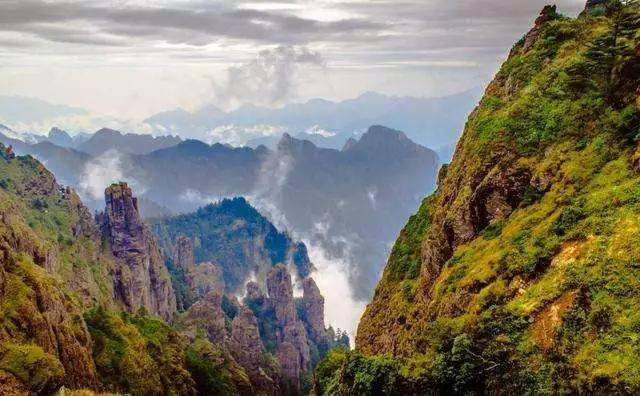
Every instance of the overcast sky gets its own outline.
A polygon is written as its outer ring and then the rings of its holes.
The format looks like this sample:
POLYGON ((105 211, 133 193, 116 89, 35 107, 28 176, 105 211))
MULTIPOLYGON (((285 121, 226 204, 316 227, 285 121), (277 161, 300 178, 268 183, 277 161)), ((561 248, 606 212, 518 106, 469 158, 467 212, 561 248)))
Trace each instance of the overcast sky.
MULTIPOLYGON (((36 97, 55 103, 82 107, 96 113, 117 117, 140 119, 159 111, 179 107, 191 109, 212 104, 229 109, 245 102, 270 106, 317 97, 337 100, 356 96, 365 91, 376 91, 392 95, 441 96, 486 84, 513 43, 530 28, 545 0, 334 0, 290 1, 140 0, 60 1, 30 0, 0 0, 0 94, 36 97)), ((584 0, 558 0, 561 12, 574 15, 584 6, 584 0)))

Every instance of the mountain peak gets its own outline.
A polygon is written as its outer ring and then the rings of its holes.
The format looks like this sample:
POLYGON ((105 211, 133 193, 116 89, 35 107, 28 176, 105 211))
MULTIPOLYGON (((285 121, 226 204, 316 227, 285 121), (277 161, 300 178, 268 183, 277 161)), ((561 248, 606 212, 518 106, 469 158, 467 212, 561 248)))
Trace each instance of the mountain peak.
POLYGON ((125 134, 121 132, 110 128, 102 128, 96 132, 95 131, 95 135, 114 136, 121 136, 125 134))
POLYGON ((378 125, 373 125, 360 138, 358 141, 352 138, 344 145, 343 152, 354 153, 367 153, 367 155, 387 155, 394 152, 394 156, 402 156, 409 153, 426 152, 432 151, 413 142, 401 131, 378 125))
POLYGON ((311 149, 318 148, 312 142, 308 140, 298 139, 293 137, 288 133, 284 133, 278 143, 277 148, 278 150, 299 149, 311 149))
POLYGON ((48 139, 50 142, 63 147, 70 147, 74 145, 73 139, 67 132, 57 127, 52 127, 48 134, 48 139))

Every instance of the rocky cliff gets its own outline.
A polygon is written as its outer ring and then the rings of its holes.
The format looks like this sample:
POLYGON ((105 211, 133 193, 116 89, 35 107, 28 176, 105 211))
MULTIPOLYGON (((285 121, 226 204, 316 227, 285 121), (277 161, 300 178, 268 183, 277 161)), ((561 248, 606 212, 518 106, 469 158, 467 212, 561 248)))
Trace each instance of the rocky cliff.
MULTIPOLYGON (((17 157, 9 150, 0 144, 0 310, 2 318, 0 324, 0 394, 50 393, 63 385, 72 388, 98 389, 100 384, 92 356, 92 340, 82 317, 84 303, 100 301, 106 303, 110 285, 104 283, 107 277, 106 270, 94 266, 101 253, 95 248, 92 219, 73 191, 60 188, 52 174, 31 157, 17 157)), ((103 257, 107 267, 109 260, 103 257)))
POLYGON ((633 285, 640 280, 636 267, 640 178, 634 166, 640 122, 640 62, 637 39, 640 25, 640 12, 636 3, 590 2, 579 18, 571 19, 557 14, 555 7, 545 7, 532 28, 514 48, 470 117, 451 164, 442 171, 436 193, 426 199, 398 237, 376 292, 359 325, 356 344, 359 353, 334 357, 326 365, 345 362, 334 377, 320 378, 317 389, 338 389, 347 394, 369 389, 421 394, 431 392, 486 393, 558 392, 565 393, 634 393, 640 391, 640 377, 636 372, 638 351, 633 307, 640 303, 640 295, 633 285), (394 361, 379 355, 392 353, 394 361))
MULTIPOLYGON (((241 302, 226 290, 220 266, 213 263, 196 261, 199 253, 192 238, 178 237, 166 257, 171 269, 182 271, 192 299, 189 306, 180 306, 181 313, 175 317, 177 307, 169 271, 165 265, 154 237, 140 218, 137 201, 126 183, 113 184, 105 192, 106 210, 94 218, 71 189, 60 187, 51 173, 33 158, 16 156, 11 150, 0 145, 0 333, 0 394, 53 394, 62 387, 117 393, 172 395, 217 394, 295 394, 307 390, 312 348, 318 361, 317 333, 324 324, 316 317, 322 310, 322 298, 310 279, 303 279, 307 303, 294 299, 290 270, 299 275, 312 269, 303 244, 294 243, 264 220, 256 226, 258 239, 247 238, 243 246, 262 259, 265 274, 262 285, 248 282, 247 299, 241 302), (263 293, 267 277, 274 300, 263 293), (302 318, 312 318, 307 331, 302 318), (289 266, 276 264, 275 260, 288 262, 289 266), (276 306, 282 315, 279 319, 275 315, 276 306)), ((247 228, 239 218, 230 223, 233 229, 247 228)), ((232 229, 221 227, 220 234, 230 233, 232 229)))
POLYGON ((198 334, 204 334, 212 349, 232 366, 236 366, 248 377, 248 384, 236 384, 236 389, 243 392, 250 388, 249 392, 286 393, 299 393, 307 388, 311 367, 329 350, 331 341, 337 342, 333 333, 324 327, 324 300, 313 279, 308 276, 313 269, 304 244, 295 242, 286 234, 279 231, 243 199, 239 198, 204 207, 195 213, 157 220, 152 224, 161 244, 175 289, 178 293, 179 308, 186 311, 178 326, 191 342, 198 339, 198 334), (302 298, 294 298, 294 286, 303 290, 302 298))
MULTIPOLYGON (((189 288, 194 295, 205 293, 216 286, 222 286, 227 293, 243 294, 248 279, 254 279, 264 282, 270 269, 278 263, 286 263, 297 279, 302 279, 308 276, 313 269, 304 244, 293 241, 287 233, 279 231, 271 222, 254 208, 243 198, 233 198, 205 206, 192 213, 155 220, 151 226, 166 257, 172 259, 167 263, 170 268, 175 268, 174 275, 180 276, 181 271, 184 275, 185 281, 189 281, 189 288), (196 291, 199 287, 204 290, 196 291)), ((185 307, 190 304, 186 300, 185 307)))
POLYGON ((171 319, 176 309, 176 301, 169 274, 161 257, 154 236, 142 221, 138 209, 137 200, 133 195, 131 188, 125 183, 118 183, 110 186, 105 192, 106 209, 104 213, 100 215, 100 220, 103 236, 108 242, 117 264, 114 269, 115 295, 121 301, 129 312, 135 312, 142 307, 166 320, 171 319))

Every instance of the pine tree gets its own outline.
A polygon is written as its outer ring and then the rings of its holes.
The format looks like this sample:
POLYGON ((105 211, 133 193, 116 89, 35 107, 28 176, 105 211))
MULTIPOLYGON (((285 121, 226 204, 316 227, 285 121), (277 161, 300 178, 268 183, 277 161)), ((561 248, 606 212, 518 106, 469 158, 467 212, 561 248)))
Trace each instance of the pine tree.
POLYGON ((594 41, 590 46, 586 54, 590 71, 596 75, 603 78, 606 97, 610 98, 615 82, 615 77, 619 70, 634 54, 635 49, 636 33, 640 26, 640 16, 638 4, 638 0, 610 0, 605 3, 605 15, 610 22, 609 30, 594 41))

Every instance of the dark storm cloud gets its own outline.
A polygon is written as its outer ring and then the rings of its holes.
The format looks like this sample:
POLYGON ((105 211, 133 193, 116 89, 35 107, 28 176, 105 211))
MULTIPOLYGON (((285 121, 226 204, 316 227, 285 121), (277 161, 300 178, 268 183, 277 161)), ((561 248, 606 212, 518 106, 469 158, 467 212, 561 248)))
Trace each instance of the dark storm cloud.
POLYGON ((119 44, 113 37, 140 39, 149 39, 177 43, 200 45, 212 42, 219 38, 243 39, 261 42, 284 43, 302 43, 319 40, 346 33, 357 35, 368 31, 375 32, 385 28, 383 23, 354 18, 330 22, 315 20, 288 14, 236 8, 219 3, 178 3, 174 6, 158 7, 131 5, 124 7, 107 7, 95 2, 53 2, 38 0, 0 0, 0 30, 27 33, 53 41, 93 44, 119 44), (86 28, 77 32, 47 31, 47 26, 65 24, 77 24, 86 28))

